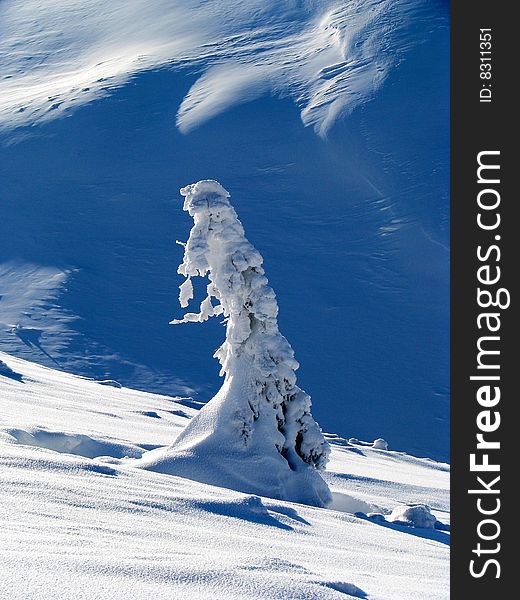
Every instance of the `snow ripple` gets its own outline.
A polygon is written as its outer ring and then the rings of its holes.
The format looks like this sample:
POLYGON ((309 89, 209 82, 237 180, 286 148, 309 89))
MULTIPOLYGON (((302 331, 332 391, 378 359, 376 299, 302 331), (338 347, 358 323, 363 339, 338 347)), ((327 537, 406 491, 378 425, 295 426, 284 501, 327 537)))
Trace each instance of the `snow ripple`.
POLYGON ((421 2, 386 0, 353 0, 346 2, 335 0, 286 0, 274 3, 256 0, 245 3, 235 0, 185 1, 175 4, 168 0, 117 2, 97 0, 57 0, 53 2, 5 0, 0 8, 0 128, 32 124, 60 116, 74 108, 105 95, 140 71, 167 66, 174 69, 189 68, 200 75, 183 100, 177 114, 177 125, 184 134, 231 107, 268 93, 292 97, 299 107, 304 125, 310 125, 321 135, 325 135, 336 119, 368 100, 381 85, 401 54, 413 41, 403 39, 402 31, 409 20, 412 6, 416 8, 421 2))

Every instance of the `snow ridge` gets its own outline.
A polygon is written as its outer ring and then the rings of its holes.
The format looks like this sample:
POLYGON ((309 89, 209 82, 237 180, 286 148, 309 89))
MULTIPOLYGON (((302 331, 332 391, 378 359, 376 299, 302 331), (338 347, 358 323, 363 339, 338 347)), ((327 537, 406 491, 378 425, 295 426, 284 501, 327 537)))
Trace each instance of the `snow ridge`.
POLYGON ((176 3, 165 0, 108 3, 101 0, 63 0, 51 2, 5 0, 0 9, 0 128, 24 125, 51 119, 108 93, 138 72, 156 67, 187 68, 199 72, 200 76, 182 102, 177 115, 177 125, 182 132, 187 132, 232 106, 269 93, 292 97, 300 108, 303 123, 314 127, 319 135, 325 135, 336 119, 370 98, 380 86, 406 44, 395 34, 407 24, 412 2, 389 0, 354 0, 347 3, 334 0, 310 0, 269 3, 253 0, 245 4, 235 0, 214 0, 202 3, 192 0, 176 3))

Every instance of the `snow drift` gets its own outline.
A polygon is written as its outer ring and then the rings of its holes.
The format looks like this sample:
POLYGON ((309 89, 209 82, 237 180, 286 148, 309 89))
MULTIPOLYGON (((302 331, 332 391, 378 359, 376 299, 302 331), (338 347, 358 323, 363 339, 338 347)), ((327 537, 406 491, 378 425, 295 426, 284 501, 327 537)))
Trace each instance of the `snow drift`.
POLYGON ((222 388, 189 424, 170 448, 151 451, 140 463, 147 468, 241 491, 321 506, 327 506, 333 498, 318 471, 325 467, 330 449, 310 411, 311 398, 296 385, 295 371, 299 365, 287 340, 280 334, 277 323, 278 307, 274 291, 269 286, 262 267, 263 258, 245 237, 243 228, 228 198, 228 193, 218 182, 207 180, 183 188, 181 192, 185 197, 184 209, 195 220, 178 272, 187 278, 180 288, 179 302, 185 308, 193 297, 192 277, 208 276, 207 296, 201 304, 199 313, 189 313, 172 324, 202 322, 215 315, 223 315, 227 321, 226 340, 215 354, 222 366, 221 373, 225 378, 222 388))
MULTIPOLYGON (((383 525, 347 513, 249 495, 177 477, 133 468, 135 461, 123 458, 152 447, 163 446, 180 434, 196 411, 186 405, 187 400, 122 388, 115 388, 0 353, 0 360, 23 378, 23 383, 0 374, 0 561, 2 568, 0 595, 2 599, 89 600, 218 600, 345 600, 352 597, 382 600, 446 600, 449 595, 449 531, 383 525), (74 449, 63 441, 91 440, 74 449), (54 432, 42 447, 44 432, 54 432), (19 436, 23 430, 34 437, 19 436)), ((404 506, 411 501, 429 505, 443 523, 449 520, 449 465, 392 451, 382 452, 365 445, 361 454, 337 436, 331 436, 331 460, 324 475, 333 491, 351 499, 352 509, 367 511, 370 504, 388 515, 397 502, 404 506)))
POLYGON ((5 75, 0 80, 0 128, 52 119, 108 93, 138 72, 157 67, 181 68, 194 67, 202 74, 189 91, 179 108, 177 122, 181 131, 186 132, 231 107, 271 92, 293 97, 301 109, 302 121, 324 135, 338 116, 365 102, 381 85, 402 50, 395 32, 406 25, 411 2, 387 0, 356 0, 346 3, 329 0, 318 2, 278 2, 222 0, 201 3, 191 0, 176 4, 165 0, 108 3, 101 0, 76 0, 42 3, 37 0, 7 0, 0 5, 0 69, 5 75))

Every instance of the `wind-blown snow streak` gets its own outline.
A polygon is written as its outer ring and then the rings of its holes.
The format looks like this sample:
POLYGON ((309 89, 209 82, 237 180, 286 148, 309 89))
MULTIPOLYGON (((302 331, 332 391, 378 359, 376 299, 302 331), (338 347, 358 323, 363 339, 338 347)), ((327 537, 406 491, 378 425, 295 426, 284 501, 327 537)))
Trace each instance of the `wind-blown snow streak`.
POLYGON ((54 364, 58 364, 54 357, 66 344, 73 333, 70 329, 70 323, 75 320, 74 316, 59 309, 57 299, 64 289, 71 271, 54 267, 13 261, 0 264, 0 343, 3 349, 23 348, 37 351, 46 357, 54 364), (49 335, 53 340, 53 347, 50 353, 47 349, 49 335))
POLYGON ((67 111, 102 96, 140 71, 163 66, 194 69, 201 74, 182 102, 177 117, 178 128, 185 133, 232 106, 269 92, 292 97, 301 109, 302 122, 324 135, 338 117, 367 100, 380 85, 407 45, 395 33, 407 23, 411 5, 419 4, 404 0, 353 0, 346 2, 335 0, 286 0, 278 2, 226 0, 172 2, 168 0, 135 0, 131 2, 95 0, 56 0, 52 2, 4 0, 0 5, 0 128, 25 125, 61 116, 67 111))

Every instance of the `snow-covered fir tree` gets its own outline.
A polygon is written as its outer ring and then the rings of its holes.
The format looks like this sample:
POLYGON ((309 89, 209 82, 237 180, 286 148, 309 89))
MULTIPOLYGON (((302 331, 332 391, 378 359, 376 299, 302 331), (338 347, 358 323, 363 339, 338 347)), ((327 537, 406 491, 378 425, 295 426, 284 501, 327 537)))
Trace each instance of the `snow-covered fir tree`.
POLYGON ((298 365, 291 346, 279 331, 277 322, 278 308, 276 297, 265 276, 262 257, 246 238, 243 227, 229 201, 229 194, 217 181, 205 180, 183 188, 180 193, 185 197, 184 207, 194 222, 178 272, 186 278, 180 289, 179 303, 185 308, 193 298, 192 277, 208 277, 207 294, 197 313, 190 312, 172 323, 202 322, 213 316, 222 315, 226 321, 226 339, 214 355, 220 362, 224 383, 219 392, 192 420, 171 447, 149 453, 142 461, 145 467, 251 493, 324 506, 331 502, 330 491, 318 472, 326 466, 330 449, 310 411, 312 399, 295 384, 298 365))

